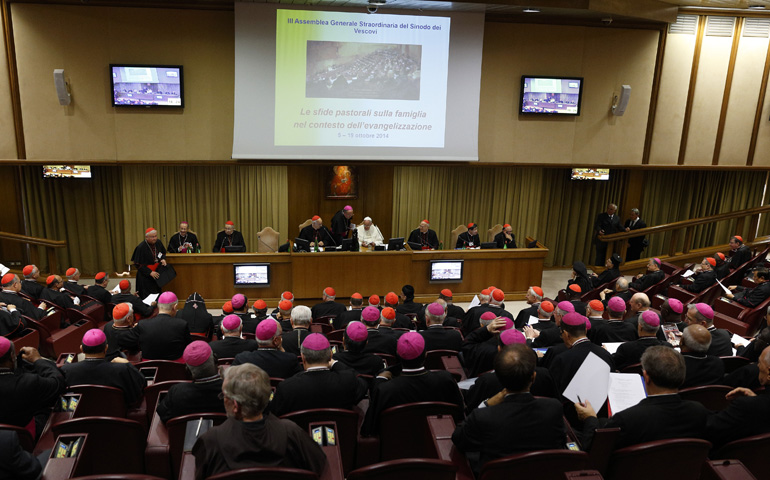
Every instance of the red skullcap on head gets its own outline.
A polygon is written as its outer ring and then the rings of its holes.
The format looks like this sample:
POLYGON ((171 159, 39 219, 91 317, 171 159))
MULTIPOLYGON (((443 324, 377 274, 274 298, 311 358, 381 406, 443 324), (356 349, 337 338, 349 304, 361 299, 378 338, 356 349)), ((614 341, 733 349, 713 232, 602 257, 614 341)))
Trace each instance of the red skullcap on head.
POLYGON ((490 294, 496 289, 498 288, 494 286, 490 286, 486 288, 489 290, 490 294))
POLYGON ((14 279, 16 274, 10 273, 5 274, 0 281, 1 284, 4 285, 10 284, 14 279))
POLYGON ((725 255, 721 252, 717 252, 716 254, 720 259, 720 260, 724 261, 726 259, 725 255))
POLYGON ((185 349, 183 355, 183 359, 186 364, 193 367, 199 366, 206 362, 210 358, 212 351, 209 345, 204 341, 198 340, 189 344, 185 349))
POLYGON ((312 221, 316 221, 320 219, 320 216, 316 215, 311 218, 312 221))
POLYGON ((572 284, 568 286, 570 290, 576 293, 582 293, 582 290, 580 286, 576 284, 572 284))
POLYGON ((48 284, 52 284, 55 280, 55 275, 49 275, 46 280, 47 285, 48 284))
POLYGON ((336 296, 336 292, 334 288, 330 287, 326 287, 324 290, 324 294, 331 297, 335 297, 336 296))
POLYGON ((715 259, 711 257, 707 257, 706 260, 712 267, 715 267, 716 265, 716 261, 715 259))
POLYGON ((362 295, 359 293, 357 292, 351 295, 352 300, 353 299, 363 299, 362 295))
POLYGON ((281 294, 281 298, 286 300, 293 301, 294 297, 291 291, 285 291, 281 294))
POLYGON ((440 293, 444 296, 450 298, 452 298, 453 294, 451 290, 447 289, 442 289, 440 293))
POLYGON ((668 301, 669 305, 674 312, 680 314, 682 313, 684 308, 683 304, 680 300, 673 298, 669 298, 668 301))
POLYGON ((552 302, 548 301, 543 301, 540 305, 540 309, 541 309, 545 312, 549 313, 553 312, 554 308, 554 306, 552 302))
POLYGON ((224 224, 231 226, 232 226, 235 224, 231 221, 229 220, 224 224))
POLYGON ((258 340, 264 341, 272 339, 275 335, 278 329, 278 322, 274 319, 270 318, 266 318, 257 325, 255 335, 258 340))
POLYGON ((382 317, 387 319, 390 320, 394 320, 396 315, 396 313, 394 309, 390 307, 384 307, 382 311, 382 317))
POLYGON ((435 316, 440 316, 444 314, 444 307, 439 304, 440 303, 432 303, 427 306, 427 311, 431 314, 435 316))
POLYGON ((475 226, 477 225, 474 223, 469 223, 467 226, 468 230, 473 229, 474 225, 475 226))
POLYGON ((254 309, 259 310, 266 309, 267 307, 265 300, 259 299, 254 302, 253 307, 254 309))
POLYGON ((102 281, 107 275, 107 273, 105 272, 100 272, 95 276, 95 280, 98 281, 102 281))
POLYGON ((503 225, 503 228, 507 228, 512 226, 511 225, 506 223, 506 224, 503 225))
POLYGON ((642 313, 641 318, 643 322, 652 327, 658 327, 660 324, 660 319, 657 313, 651 310, 647 310, 642 313))
POLYGON ((380 297, 379 296, 375 294, 376 295, 371 295, 368 300, 368 303, 371 305, 379 305, 380 301, 380 297))
POLYGON ((581 314, 572 312, 574 313, 569 313, 565 315, 562 319, 562 323, 572 326, 578 326, 586 324, 587 318, 581 314))
POLYGON ((95 328, 87 331, 84 335, 82 339, 82 343, 84 346, 93 347, 98 346, 106 342, 106 337, 103 331, 95 328))
POLYGON ((492 298, 496 301, 501 302, 505 299, 505 295, 503 291, 501 289, 497 289, 492 292, 492 298))
POLYGON ((537 286, 533 286, 531 287, 530 287, 534 293, 538 296, 543 297, 544 295, 543 289, 537 286))
POLYGON ((707 304, 703 303, 697 303, 696 306, 697 311, 708 319, 713 321, 714 316, 714 312, 712 308, 712 307, 707 304))
POLYGON ((621 312, 625 311, 626 307, 626 302, 621 298, 616 296, 611 298, 608 302, 608 306, 611 311, 616 312, 621 312))
POLYGON ((32 265, 29 265, 25 266, 22 272, 25 276, 31 275, 34 269, 34 266, 32 265))
POLYGON ((231 314, 224 317, 222 321, 222 327, 230 331, 237 329, 241 325, 242 321, 238 315, 231 314))
POLYGON ((526 338, 522 333, 515 329, 508 329, 500 333, 500 340, 503 345, 518 344, 522 344, 526 343, 526 338))
POLYGON ((113 308, 112 315, 114 319, 119 320, 125 319, 129 312, 129 303, 120 303, 113 308))
POLYGON ((5 337, 0 337, 0 357, 4 356, 9 350, 11 345, 11 342, 5 337))
POLYGON ((346 331, 349 338, 354 341, 359 342, 366 340, 368 337, 368 331, 365 325, 358 321, 351 321, 346 328, 346 331))
POLYGON ((734 238, 741 242, 743 242, 743 240, 742 236, 736 235, 735 234, 734 238))
POLYGON ((593 311, 598 312, 603 312, 604 310, 604 306, 600 300, 592 300, 589 302, 589 306, 593 311))
POLYGON ((557 308, 565 312, 570 313, 574 313, 575 311, 574 304, 568 301, 562 301, 557 304, 557 308))
POLYGON ((233 296, 231 300, 232 305, 234 309, 239 309, 243 307, 246 303, 246 297, 242 294, 238 293, 233 296))
POLYGON ((482 315, 480 317, 481 320, 486 320, 484 321, 490 320, 494 320, 496 317, 497 316, 493 313, 489 311, 482 313, 482 315))
POLYGON ((232 303, 231 301, 226 301, 223 305, 222 309, 223 311, 224 312, 229 314, 234 312, 233 308, 232 303))
POLYGON ((421 223, 423 223, 423 222, 427 224, 431 224, 430 223, 427 219, 423 219, 421 223))
POLYGON ((367 307, 363 309, 361 316, 362 320, 368 322, 373 322, 378 320, 380 316, 379 310, 375 307, 371 306, 367 306, 367 307))
POLYGON ((278 306, 279 310, 285 311, 289 311, 292 310, 293 305, 290 301, 286 300, 282 300, 279 304, 278 306))
POLYGON ((146 229, 145 234, 149 234, 151 232, 157 230, 153 227, 150 227, 146 229))
POLYGON ((73 267, 71 267, 65 271, 66 276, 70 276, 75 275, 75 274, 77 271, 77 269, 73 267))
POLYGON ((398 296, 393 292, 389 292, 385 297, 386 304, 387 303, 393 305, 398 304, 398 296))
POLYGON ((324 350, 330 348, 330 344, 327 338, 323 335, 319 333, 312 333, 306 337, 302 343, 302 347, 311 350, 315 351, 319 351, 324 350))
POLYGON ((130 283, 129 281, 124 279, 119 282, 119 288, 122 290, 128 290, 130 287, 130 283))
POLYGON ((489 289, 483 289, 480 293, 482 294, 480 295, 489 296, 490 294, 490 293, 489 289))
POLYGON ((398 356, 405 360, 411 360, 420 356, 424 352, 425 342, 423 336, 416 332, 410 332, 405 333, 399 337, 397 344, 397 352, 398 356))

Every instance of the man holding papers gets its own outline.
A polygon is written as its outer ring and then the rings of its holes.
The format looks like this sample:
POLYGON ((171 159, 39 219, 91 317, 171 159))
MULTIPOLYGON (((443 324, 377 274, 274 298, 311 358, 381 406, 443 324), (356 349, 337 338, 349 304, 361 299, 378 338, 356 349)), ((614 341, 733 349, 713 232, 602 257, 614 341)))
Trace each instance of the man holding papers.
POLYGON ((638 324, 638 339, 621 344, 612 356, 618 370, 622 370, 625 367, 639 363, 644 352, 648 348, 654 346, 671 346, 668 343, 657 339, 657 333, 660 327, 660 319, 657 313, 651 310, 646 310, 641 315, 638 324))
POLYGON ((611 370, 615 369, 614 362, 610 354, 606 350, 590 341, 586 336, 586 317, 577 313, 567 313, 561 320, 560 326, 561 338, 568 349, 554 358, 549 368, 558 392, 563 393, 587 356, 592 352, 609 365, 611 370))
POLYGON ((647 349, 641 358, 642 368, 648 396, 636 405, 613 415, 610 419, 597 419, 596 414, 590 402, 574 403, 580 420, 584 420, 583 449, 589 449, 596 428, 621 428, 615 445, 616 449, 641 443, 674 438, 704 438, 706 423, 709 412, 700 402, 682 400, 678 394, 678 390, 685 377, 685 362, 681 355, 672 348, 661 346, 655 346, 647 349))
POLYGON ((561 403, 555 399, 534 397, 529 390, 536 377, 535 370, 538 359, 531 349, 522 344, 507 345, 497 356, 494 363, 495 373, 503 387, 501 391, 486 402, 487 408, 478 408, 460 425, 456 429, 452 436, 452 441, 458 449, 464 452, 479 452, 479 457, 468 456, 474 460, 474 470, 478 471, 483 464, 491 460, 518 453, 531 451, 563 448, 565 435, 561 403))
POLYGON ((759 268, 753 272, 754 282, 758 285, 754 288, 748 288, 741 286, 732 286, 728 287, 733 293, 725 294, 727 298, 733 299, 742 305, 753 308, 757 306, 770 296, 770 272, 765 268, 759 268))

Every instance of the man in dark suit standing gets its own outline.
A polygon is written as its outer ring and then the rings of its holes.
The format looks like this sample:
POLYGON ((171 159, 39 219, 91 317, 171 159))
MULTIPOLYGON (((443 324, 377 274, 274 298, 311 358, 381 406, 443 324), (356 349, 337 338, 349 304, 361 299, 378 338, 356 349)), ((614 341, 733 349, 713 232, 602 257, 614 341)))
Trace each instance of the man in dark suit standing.
POLYGON ((352 206, 348 205, 333 215, 331 222, 331 229, 336 245, 341 245, 342 240, 350 237, 350 231, 356 226, 351 224, 351 219, 354 214, 352 206))
POLYGON ((704 438, 709 411, 700 403, 681 399, 678 394, 678 390, 685 378, 685 362, 681 355, 673 349, 663 346, 655 346, 647 349, 643 355, 641 360, 648 396, 636 405, 613 415, 611 419, 597 419, 593 408, 587 400, 585 404, 575 403, 579 418, 584 421, 583 449, 589 449, 596 427, 620 428, 620 433, 615 444, 615 449, 646 442, 675 438, 704 438))
MULTIPOLYGON (((601 235, 607 235, 619 232, 623 230, 620 219, 617 215, 617 205, 610 203, 607 208, 607 211, 599 214, 596 219, 594 226, 594 237, 601 235)), ((595 265, 602 266, 604 265, 606 258, 607 242, 596 239, 596 256, 595 265)))
MULTIPOLYGON (((628 247, 625 262, 637 260, 641 257, 641 253, 645 247, 645 236, 639 236, 628 240, 628 247)), ((640 211, 636 208, 631 209, 630 218, 625 222, 624 229, 627 232, 640 229, 647 227, 646 223, 640 218, 640 211)))
POLYGON ((184 320, 175 318, 177 312, 178 298, 173 292, 164 292, 159 296, 158 301, 159 314, 155 317, 139 322, 125 338, 128 343, 142 351, 142 359, 176 360, 181 358, 185 348, 191 341, 188 323, 184 320))
POLYGON ((476 408, 465 421, 457 427, 452 436, 452 441, 458 449, 466 453, 480 453, 479 457, 468 455, 474 460, 478 457, 478 464, 473 466, 476 471, 486 462, 506 456, 529 451, 563 448, 565 430, 560 402, 555 399, 534 397, 529 391, 536 377, 535 369, 537 362, 537 357, 533 351, 524 344, 517 343, 503 347, 494 362, 495 374, 503 387, 501 391, 484 402, 488 408, 476 408))

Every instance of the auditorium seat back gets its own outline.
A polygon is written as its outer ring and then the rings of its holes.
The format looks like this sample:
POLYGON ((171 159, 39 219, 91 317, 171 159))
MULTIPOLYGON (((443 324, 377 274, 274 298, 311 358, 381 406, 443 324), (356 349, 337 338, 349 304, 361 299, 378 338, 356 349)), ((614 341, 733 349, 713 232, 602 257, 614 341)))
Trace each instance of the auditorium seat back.
POLYGON ((359 413, 350 410, 331 408, 326 408, 322 409, 312 409, 293 412, 282 416, 281 418, 288 419, 294 422, 304 430, 308 430, 310 423, 331 421, 335 422, 337 426, 338 442, 342 459, 343 472, 347 474, 354 469, 355 465, 356 452, 359 418, 359 413))
POLYGON ((716 450, 710 457, 713 459, 735 459, 740 460, 757 479, 766 479, 770 478, 770 464, 765 456, 770 449, 770 433, 766 433, 737 440, 729 443, 716 450))
POLYGON ((647 480, 658 477, 665 473, 664 477, 680 480, 696 480, 700 478, 701 470, 712 444, 702 439, 684 438, 657 441, 644 443, 623 448, 615 451, 612 456, 605 476, 606 480, 647 480), (661 459, 675 459, 675 461, 666 461, 661 464, 661 459))
POLYGON ((508 480, 513 477, 511 472, 516 472, 516 478, 529 478, 541 480, 562 480, 566 477, 564 472, 588 469, 592 468, 590 457, 586 452, 566 450, 543 450, 514 455, 487 462, 482 468, 479 480, 508 480))
POLYGON ((456 405, 445 402, 417 402, 389 408, 381 412, 378 420, 380 436, 380 455, 382 461, 406 458, 435 458, 436 454, 427 420, 428 415, 451 415, 458 425, 464 418, 462 410, 456 405), (403 432, 409 432, 406 436, 403 432))

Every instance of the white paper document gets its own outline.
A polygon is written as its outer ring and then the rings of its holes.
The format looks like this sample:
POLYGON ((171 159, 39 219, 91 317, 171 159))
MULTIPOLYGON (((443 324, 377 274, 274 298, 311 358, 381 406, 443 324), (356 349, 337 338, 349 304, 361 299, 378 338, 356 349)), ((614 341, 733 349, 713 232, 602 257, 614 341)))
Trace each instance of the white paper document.
POLYGON ((735 345, 736 347, 739 346, 743 345, 744 346, 749 344, 750 342, 751 341, 739 335, 735 334, 734 333, 731 339, 731 343, 735 345))
POLYGON ((688 278, 694 274, 694 271, 688 269, 687 271, 682 274, 683 279, 684 278, 688 278))
POLYGON ((586 358, 563 393, 563 395, 574 403, 590 401, 595 411, 598 411, 602 406, 607 398, 608 384, 609 380, 610 366, 595 354, 591 351, 586 358))
POLYGON ((116 294, 120 293, 120 287, 119 283, 111 290, 110 291, 111 293, 116 294))
POLYGON ((479 305, 481 304, 480 300, 477 295, 476 294, 470 303, 469 309, 479 305))
POLYGON ((530 316, 528 321, 528 325, 531 325, 529 326, 536 324, 540 322, 540 320, 538 317, 534 316, 530 316))
POLYGON ((151 306, 152 302, 156 301, 159 296, 159 294, 149 294, 144 300, 143 298, 143 303, 144 303, 151 306))
POLYGON ((608 398, 610 416, 637 404, 647 396, 646 389, 642 376, 638 374, 609 373, 608 398))
POLYGON ((717 279, 717 283, 721 286, 725 293, 725 294, 729 294, 732 292, 726 287, 717 279))
POLYGON ((474 385, 478 378, 479 377, 472 377, 474 378, 469 378, 465 380, 458 382, 458 387, 462 390, 468 390, 474 385))
POLYGON ((4 265, 2 264, 0 264, 0 276, 3 276, 10 271, 10 269, 4 265))
POLYGON ((611 354, 617 353, 616 352, 620 345, 621 345, 626 342, 606 342, 608 343, 603 343, 602 346, 611 354))

